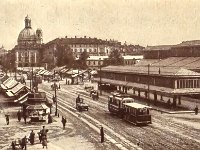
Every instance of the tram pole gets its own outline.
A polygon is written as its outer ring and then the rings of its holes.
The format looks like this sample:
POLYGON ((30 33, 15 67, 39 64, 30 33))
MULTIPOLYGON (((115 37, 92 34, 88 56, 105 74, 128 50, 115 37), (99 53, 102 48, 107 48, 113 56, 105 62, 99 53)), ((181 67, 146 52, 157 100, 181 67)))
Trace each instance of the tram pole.
POLYGON ((100 95, 102 95, 101 84, 102 80, 101 73, 101 58, 99 58, 99 69, 100 69, 99 73, 100 81, 99 85, 100 95))
POLYGON ((54 81, 54 87, 55 97, 54 95, 56 107, 55 113, 55 116, 57 116, 57 94, 56 89, 57 91, 56 83, 54 81))
MULTIPOLYGON (((150 90, 150 88, 149 90, 150 86, 150 82, 149 84, 150 80, 149 78, 148 81, 148 105, 150 105, 150 92, 149 94, 150 90)), ((150 64, 148 64, 148 79, 150 76, 150 64)))

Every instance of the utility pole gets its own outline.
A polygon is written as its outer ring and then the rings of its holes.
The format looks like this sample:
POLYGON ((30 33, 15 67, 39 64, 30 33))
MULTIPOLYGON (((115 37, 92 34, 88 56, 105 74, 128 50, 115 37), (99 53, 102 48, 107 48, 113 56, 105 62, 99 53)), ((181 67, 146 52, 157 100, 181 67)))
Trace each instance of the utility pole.
POLYGON ((148 64, 148 105, 150 105, 150 92, 149 94, 150 90, 149 88, 151 87, 149 87, 150 85, 150 64, 148 64))
POLYGON ((56 117, 58 113, 57 112, 57 92, 56 94, 57 87, 55 81, 54 83, 54 87, 55 97, 54 95, 56 106, 55 115, 56 117))
POLYGON ((100 95, 102 95, 101 82, 102 82, 101 73, 101 58, 99 58, 99 69, 100 69, 99 73, 100 81, 99 85, 100 95))
POLYGON ((34 84, 33 77, 33 65, 32 67, 32 71, 31 75, 32 81, 32 87, 31 91, 33 91, 34 86, 33 82, 34 84))

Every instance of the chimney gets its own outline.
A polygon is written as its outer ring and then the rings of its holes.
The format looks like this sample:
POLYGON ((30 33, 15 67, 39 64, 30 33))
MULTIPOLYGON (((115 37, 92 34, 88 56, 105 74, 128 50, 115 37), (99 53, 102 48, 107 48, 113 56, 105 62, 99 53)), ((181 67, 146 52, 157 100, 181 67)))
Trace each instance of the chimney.
POLYGON ((86 36, 83 37, 86 38, 86 36))
POLYGON ((67 39, 67 36, 64 37, 67 39))
POLYGON ((76 35, 75 38, 77 38, 76 35))

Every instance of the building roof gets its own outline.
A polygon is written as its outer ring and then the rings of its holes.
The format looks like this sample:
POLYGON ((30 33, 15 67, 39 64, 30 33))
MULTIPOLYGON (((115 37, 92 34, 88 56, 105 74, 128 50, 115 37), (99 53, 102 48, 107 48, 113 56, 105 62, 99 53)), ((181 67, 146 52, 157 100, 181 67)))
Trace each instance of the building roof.
POLYGON ((143 50, 147 51, 151 51, 156 50, 154 51, 163 50, 169 50, 175 45, 159 45, 155 46, 148 46, 143 50))
POLYGON ((181 43, 176 45, 175 47, 189 46, 200 46, 200 40, 193 40, 189 41, 184 41, 181 43))
POLYGON ((16 93, 25 87, 26 86, 20 83, 19 82, 16 86, 9 90, 11 92, 15 95, 16 93))
POLYGON ((124 59, 124 60, 128 60, 131 59, 129 60, 138 59, 143 59, 143 55, 126 55, 121 57, 125 58, 124 59))
MULTIPOLYGON (((149 74, 152 75, 170 76, 188 76, 192 77, 193 76, 200 76, 200 73, 199 73, 189 70, 177 67, 165 67, 159 66, 161 67, 150 66, 149 69, 149 74)), ((148 74, 148 66, 107 66, 102 68, 102 71, 111 72, 125 73, 134 74, 148 74)))
POLYGON ((97 60, 102 59, 100 60, 106 59, 109 57, 107 56, 90 56, 86 59, 89 60, 97 60))

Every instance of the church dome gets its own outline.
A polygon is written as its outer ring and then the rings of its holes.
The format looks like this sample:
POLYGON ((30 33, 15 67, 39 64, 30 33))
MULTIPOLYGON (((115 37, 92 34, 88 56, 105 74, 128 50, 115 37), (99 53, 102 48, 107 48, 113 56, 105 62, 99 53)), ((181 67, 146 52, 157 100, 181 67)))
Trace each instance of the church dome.
POLYGON ((23 41, 31 41, 36 39, 35 31, 31 28, 24 28, 19 34, 18 38, 18 42, 23 41))
POLYGON ((36 35, 34 30, 32 29, 31 24, 31 20, 28 16, 28 15, 26 16, 24 22, 25 20, 25 28, 19 33, 18 40, 18 44, 22 44, 26 42, 30 42, 32 43, 36 42, 36 35))

